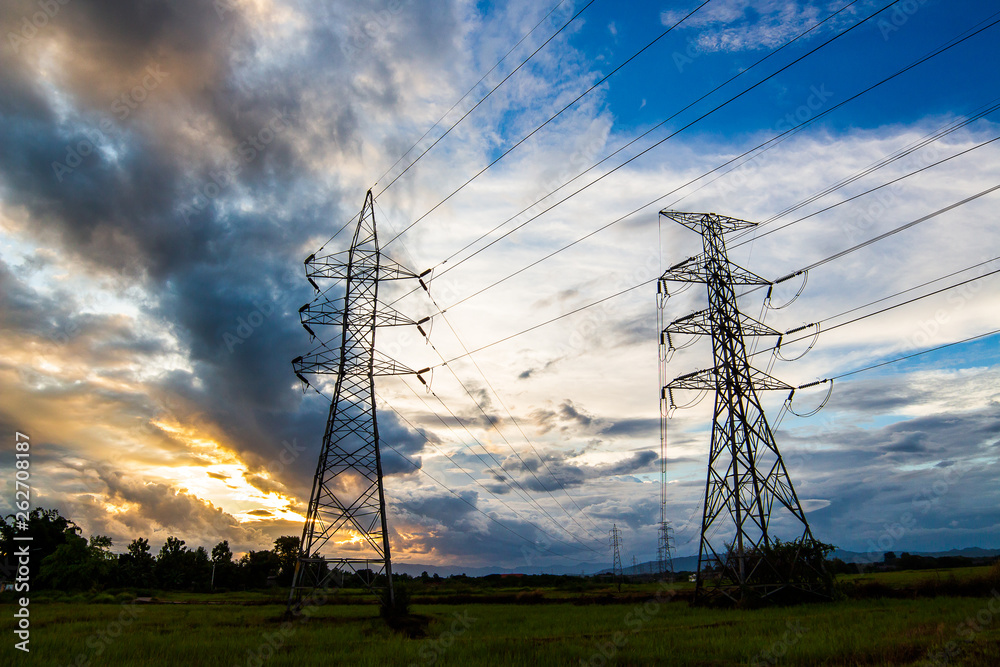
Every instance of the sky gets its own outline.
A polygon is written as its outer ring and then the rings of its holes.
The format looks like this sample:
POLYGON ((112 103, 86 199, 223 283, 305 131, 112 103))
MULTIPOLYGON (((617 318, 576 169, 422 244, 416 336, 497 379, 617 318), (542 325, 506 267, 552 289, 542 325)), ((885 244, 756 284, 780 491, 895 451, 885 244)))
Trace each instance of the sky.
MULTIPOLYGON (((299 535, 329 404, 327 397, 299 383, 289 361, 317 344, 299 324, 297 310, 314 297, 301 262, 320 248, 346 250, 351 230, 330 238, 358 213, 370 187, 384 254, 417 273, 433 268, 429 294, 410 282, 386 283, 385 302, 417 319, 431 315, 430 344, 413 327, 379 331, 378 350, 413 369, 437 366, 426 378, 433 394, 411 377, 378 378, 378 398, 390 530, 395 561, 500 568, 593 568, 609 563, 608 529, 621 528, 626 559, 653 560, 659 519, 660 381, 655 279, 668 267, 701 251, 698 235, 658 215, 659 210, 708 211, 765 224, 755 234, 728 241, 732 262, 773 281, 913 221, 959 204, 900 232, 813 268, 798 299, 782 308, 765 308, 763 290, 740 296, 739 308, 782 332, 820 320, 820 334, 810 345, 790 335, 773 362, 767 340, 755 342, 753 364, 796 387, 997 330, 1000 229, 995 223, 1000 181, 1000 59, 995 3, 938 1, 478 2, 429 0, 12 1, 0 8, 0 424, 9 443, 17 431, 31 436, 32 505, 58 509, 86 533, 111 535, 118 551, 136 536, 160 545, 170 535, 208 547, 227 539, 235 552, 268 548, 279 535, 299 535), (538 201, 611 154, 612 156, 541 203, 538 201), (519 333, 628 289, 596 306, 519 333)), ((992 335, 834 380, 827 405, 811 418, 789 414, 776 424, 787 391, 762 396, 794 486, 817 539, 855 552, 1000 548, 1000 336, 992 335)), ((696 554, 711 425, 711 399, 677 411, 667 423, 668 511, 678 556, 696 554)), ((677 341, 667 379, 712 365, 708 341, 677 341)), ((704 286, 673 290, 663 316, 668 322, 705 306, 704 286)), ((792 407, 806 415, 822 403, 830 383, 797 390, 792 407)), ((781 307, 799 292, 803 276, 780 283, 770 304, 781 307)), ((14 479, 13 445, 0 459, 4 480, 14 479)), ((13 510, 8 481, 0 512, 13 510)), ((328 396, 331 377, 315 383, 328 396)))

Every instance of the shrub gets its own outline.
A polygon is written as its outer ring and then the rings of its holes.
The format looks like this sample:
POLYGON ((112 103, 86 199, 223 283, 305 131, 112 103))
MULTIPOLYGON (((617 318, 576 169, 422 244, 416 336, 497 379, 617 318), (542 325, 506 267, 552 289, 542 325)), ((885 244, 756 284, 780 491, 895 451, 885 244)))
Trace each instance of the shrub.
POLYGON ((408 615, 411 599, 409 591, 405 585, 397 581, 393 587, 394 599, 390 600, 389 587, 384 588, 381 595, 380 604, 380 615, 386 620, 402 617, 408 615))

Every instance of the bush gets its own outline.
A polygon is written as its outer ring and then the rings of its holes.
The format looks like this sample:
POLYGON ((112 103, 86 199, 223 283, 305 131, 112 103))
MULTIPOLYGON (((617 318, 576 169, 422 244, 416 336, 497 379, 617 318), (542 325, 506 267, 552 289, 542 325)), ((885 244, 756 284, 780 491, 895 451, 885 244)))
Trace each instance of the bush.
MULTIPOLYGON (((765 600, 775 603, 796 603, 821 598, 831 598, 834 593, 834 578, 827 567, 826 556, 836 548, 809 538, 802 538, 788 542, 776 539, 767 544, 746 550, 743 554, 743 566, 749 574, 741 591, 735 592, 740 583, 737 573, 739 566, 739 555, 731 544, 727 544, 727 549, 723 558, 716 562, 714 572, 709 579, 715 579, 720 587, 736 595, 741 606, 755 606, 765 600)), ((723 604, 729 603, 724 597, 716 601, 723 604)))

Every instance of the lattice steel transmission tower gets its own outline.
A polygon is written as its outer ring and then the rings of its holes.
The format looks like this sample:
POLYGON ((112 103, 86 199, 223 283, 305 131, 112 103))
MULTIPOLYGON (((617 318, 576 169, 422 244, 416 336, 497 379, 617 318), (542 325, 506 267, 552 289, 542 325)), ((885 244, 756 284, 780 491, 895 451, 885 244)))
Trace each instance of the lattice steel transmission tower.
POLYGON ((613 551, 613 565, 612 569, 613 579, 617 581, 619 591, 620 591, 623 577, 624 576, 620 553, 621 543, 621 534, 615 523, 609 533, 609 541, 613 551))
POLYGON ((673 558, 673 545, 672 530, 670 526, 670 522, 664 519, 661 522, 658 529, 658 540, 657 557, 659 569, 659 574, 661 578, 672 578, 674 573, 673 558))
POLYGON ((349 250, 318 256, 314 254, 305 259, 306 275, 319 297, 299 310, 303 327, 315 337, 313 326, 340 326, 340 344, 335 348, 322 345, 314 352, 292 360, 294 371, 303 382, 310 384, 303 374, 335 374, 335 386, 318 461, 289 597, 289 608, 303 593, 331 585, 342 586, 346 577, 356 577, 373 593, 387 588, 389 604, 394 604, 391 559, 374 388, 374 377, 416 373, 403 365, 375 351, 375 338, 378 327, 417 324, 378 300, 380 282, 418 277, 413 273, 379 253, 372 192, 368 191, 349 250), (330 290, 321 291, 317 280, 344 280, 343 298, 328 295, 330 290))
POLYGON ((666 326, 661 335, 689 334, 711 336, 714 367, 675 378, 662 389, 661 399, 682 388, 716 392, 701 533, 695 600, 707 593, 708 579, 713 579, 713 589, 737 601, 751 595, 767 597, 799 581, 796 571, 816 565, 802 560, 802 546, 813 542, 811 531, 786 470, 758 396, 758 391, 792 388, 749 365, 744 336, 777 336, 779 332, 739 312, 734 286, 767 285, 771 282, 729 262, 724 234, 752 227, 756 224, 710 213, 684 213, 662 210, 661 215, 701 234, 704 252, 669 268, 660 279, 664 293, 669 282, 705 283, 708 293, 708 309, 680 318, 666 326), (791 552, 776 554, 775 529, 791 538, 791 552))

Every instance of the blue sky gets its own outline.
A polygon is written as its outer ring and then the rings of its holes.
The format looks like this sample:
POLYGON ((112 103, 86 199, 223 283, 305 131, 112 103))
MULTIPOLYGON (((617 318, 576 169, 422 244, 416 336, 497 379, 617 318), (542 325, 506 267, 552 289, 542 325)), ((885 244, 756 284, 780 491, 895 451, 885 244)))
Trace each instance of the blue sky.
MULTIPOLYGON (((406 165, 585 4, 564 1, 464 103, 445 114, 551 8, 534 3, 249 1, 213 4, 182 0, 125 8, 108 0, 73 0, 35 31, 21 32, 35 5, 19 0, 0 9, 4 66, 0 75, 0 382, 2 427, 32 434, 36 496, 122 548, 135 536, 256 550, 300 529, 328 403, 300 389, 288 361, 313 347, 296 313, 313 295, 301 263, 358 211, 367 188, 379 180, 377 218, 387 254, 417 272, 436 266, 431 292, 447 317, 435 316, 432 348, 412 329, 380 333, 380 348, 414 369, 451 359, 646 281, 701 249, 697 235, 656 215, 666 205, 767 223, 753 243, 731 242, 731 260, 774 279, 988 189, 999 183, 998 112, 963 122, 999 97, 997 25, 822 117, 754 158, 700 178, 800 121, 807 121, 994 16, 989 1, 914 1, 845 35, 625 167, 611 169, 883 6, 864 0, 589 173, 544 206, 589 182, 590 187, 478 254, 462 260, 513 225, 489 231, 847 3, 714 0, 439 207, 442 200, 697 4, 596 1, 383 193, 406 165), (872 166, 949 127, 941 137, 867 173, 872 166), (389 168, 444 114, 446 119, 394 169, 389 168)), ((648 285, 534 330, 435 370, 432 387, 447 409, 410 378, 379 381, 381 436, 411 461, 385 453, 393 548, 399 560, 475 566, 571 566, 607 563, 606 534, 613 522, 623 529, 628 555, 653 559, 658 518, 659 392, 654 288, 648 285)), ((1000 546, 997 500, 1000 367, 995 336, 839 380, 827 408, 812 419, 785 418, 777 439, 817 537, 846 549, 864 551, 929 488, 945 489, 892 546, 895 551, 1000 546)), ((775 361, 772 373, 795 386, 995 330, 1000 306, 996 191, 811 271, 801 299, 763 315, 779 331, 824 320, 817 346, 798 362, 775 361), (968 279, 972 282, 836 329, 837 323, 968 279)), ((693 553, 704 483, 710 399, 669 421, 669 514, 676 523, 679 556, 693 553)), ((418 319, 438 310, 423 292, 392 285, 382 293, 418 319)), ((701 342, 677 353, 666 369, 670 377, 708 366, 711 351, 701 342)), ((667 302, 668 320, 702 307, 706 295, 696 286, 667 302)), ((824 396, 820 387, 796 394, 797 410, 812 409, 824 396)), ((745 313, 761 314, 762 292, 740 299, 745 313)), ((775 301, 789 299, 799 285, 791 280, 776 290, 775 301)), ((786 396, 764 398, 773 419, 786 396)), ((346 232, 327 248, 346 248, 346 232)))
MULTIPOLYGON (((741 103, 698 126, 698 132, 715 133, 751 132, 774 124, 776 118, 793 111, 808 99, 813 86, 829 89, 833 104, 904 66, 991 15, 995 9, 985 2, 956 5, 929 2, 902 21, 889 10, 830 44, 744 98, 741 103)), ((794 37, 816 21, 799 24, 780 23, 768 30, 752 7, 744 3, 742 16, 736 20, 691 27, 680 26, 663 40, 663 45, 644 53, 634 64, 616 75, 606 100, 621 127, 637 127, 653 124, 699 96, 690 84, 692 79, 701 84, 718 84, 773 50, 764 45, 734 50, 713 45, 704 36, 705 30, 761 32, 766 35, 794 37)), ((933 61, 907 77, 823 121, 828 126, 839 130, 848 127, 877 128, 890 119, 894 122, 911 122, 928 115, 970 109, 993 98, 981 68, 996 57, 995 45, 985 38, 974 40, 933 61)), ((642 2, 626 22, 608 13, 609 7, 598 8, 574 42, 593 60, 602 56, 615 65, 664 29, 662 7, 642 2)), ((834 19, 762 65, 764 74, 754 71, 748 80, 753 83, 818 46, 846 26, 834 19)), ((701 106, 706 111, 729 97, 725 89, 701 106)), ((885 3, 859 3, 854 7, 864 16, 885 3)), ((738 86, 739 91, 748 84, 740 78, 738 86)))

